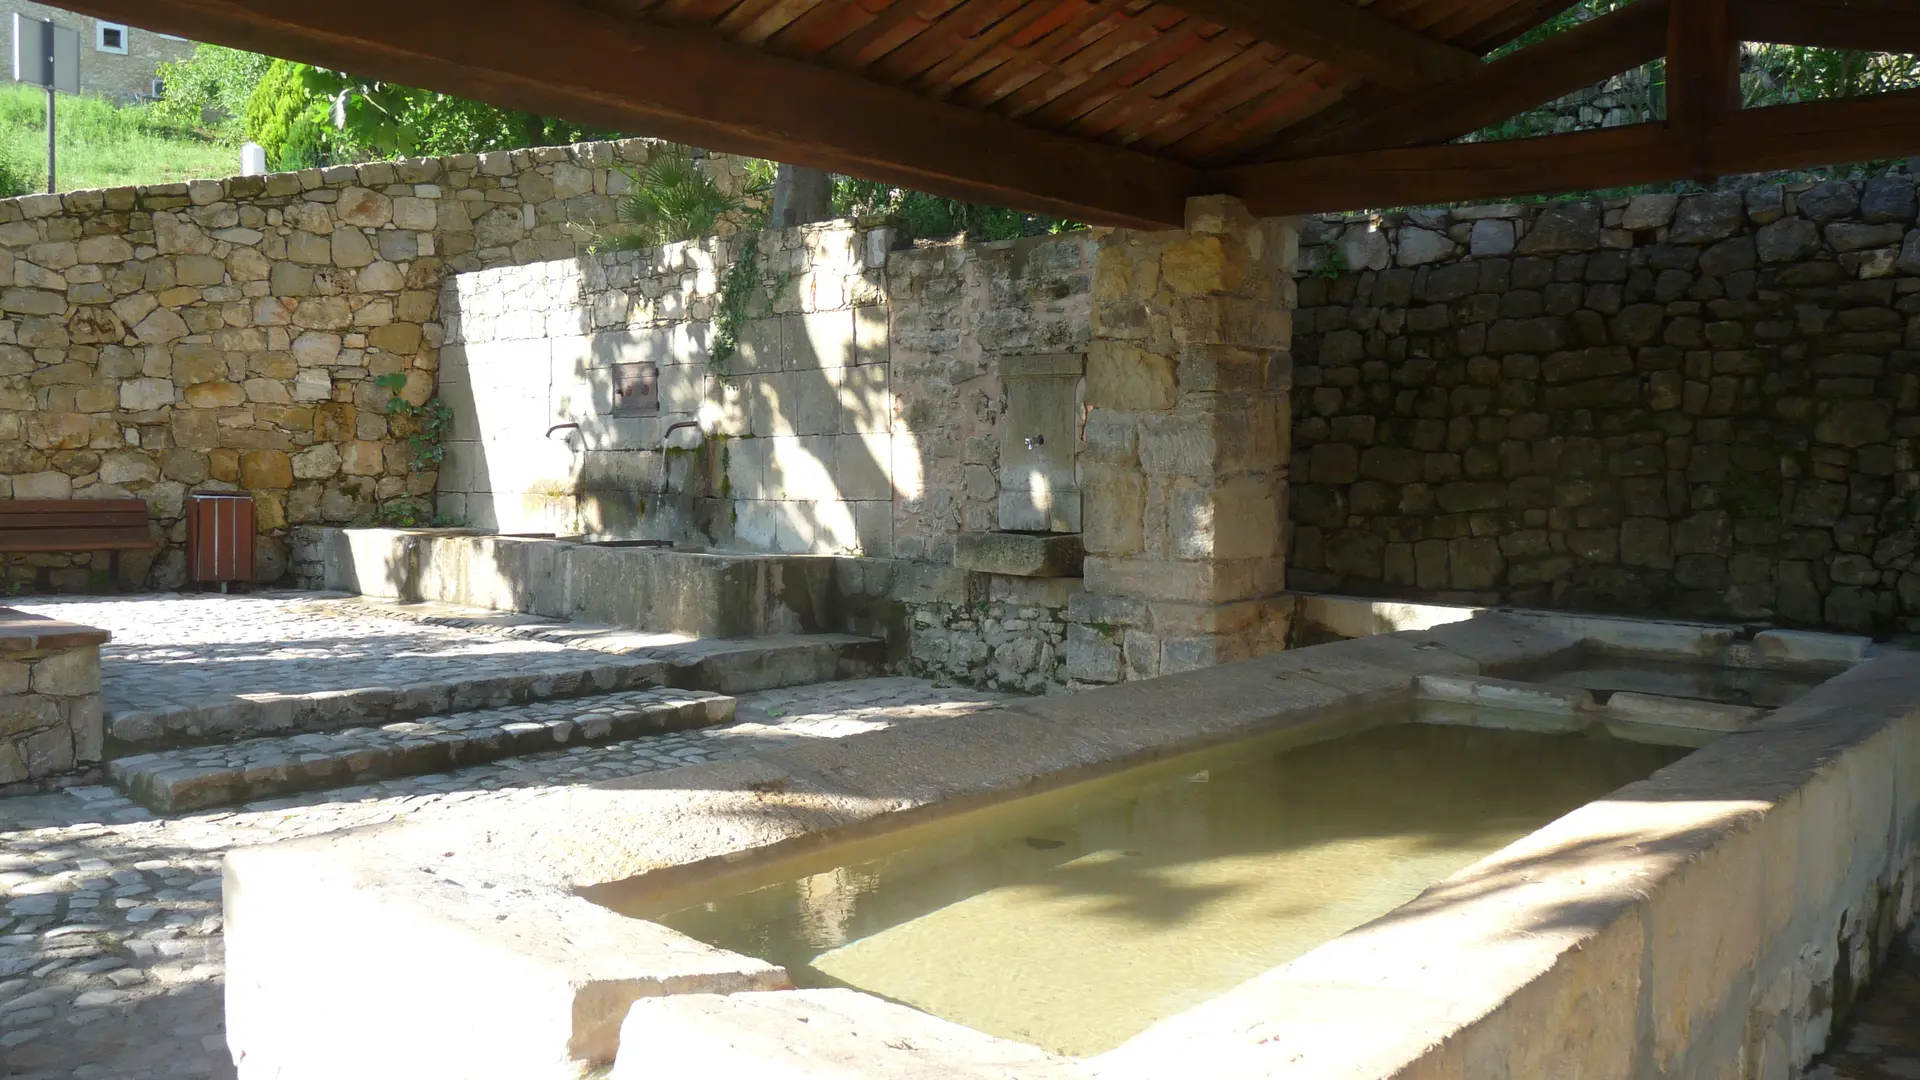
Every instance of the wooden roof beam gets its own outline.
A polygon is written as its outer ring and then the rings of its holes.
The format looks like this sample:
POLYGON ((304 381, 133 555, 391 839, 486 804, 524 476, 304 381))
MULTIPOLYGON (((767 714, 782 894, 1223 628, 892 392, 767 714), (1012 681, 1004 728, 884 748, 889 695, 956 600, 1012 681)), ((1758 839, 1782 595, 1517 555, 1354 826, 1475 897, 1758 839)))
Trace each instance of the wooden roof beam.
POLYGON ((1514 196, 1610 188, 1690 179, 1702 171, 1725 175, 1814 167, 1906 156, 1920 141, 1920 91, 1726 112, 1701 136, 1671 129, 1664 122, 1537 138, 1384 150, 1231 167, 1208 174, 1207 188, 1239 197, 1259 216, 1274 216, 1484 200, 1514 196))
POLYGON ((1471 52, 1422 35, 1345 0, 1167 0, 1176 8, 1295 52, 1342 67, 1373 81, 1400 90, 1410 91, 1459 78, 1480 66, 1480 59, 1471 52))
POLYGON ((1314 156, 1447 141, 1502 121, 1664 55, 1667 48, 1669 0, 1642 0, 1486 64, 1465 77, 1434 88, 1412 99, 1381 106, 1340 128, 1306 139, 1278 141, 1263 156, 1314 156))
POLYGON ((1911 53, 1920 52, 1920 9, 1909 2, 1862 0, 1738 0, 1729 11, 1735 40, 1825 48, 1911 53))
POLYGON ((1147 228, 1178 227, 1200 174, 1179 162, 1037 130, 987 112, 940 102, 854 76, 740 47, 708 32, 668 28, 602 14, 563 0, 91 0, 62 0, 76 12, 165 32, 587 123, 918 188, 954 198, 1063 216, 1092 223, 1147 228))

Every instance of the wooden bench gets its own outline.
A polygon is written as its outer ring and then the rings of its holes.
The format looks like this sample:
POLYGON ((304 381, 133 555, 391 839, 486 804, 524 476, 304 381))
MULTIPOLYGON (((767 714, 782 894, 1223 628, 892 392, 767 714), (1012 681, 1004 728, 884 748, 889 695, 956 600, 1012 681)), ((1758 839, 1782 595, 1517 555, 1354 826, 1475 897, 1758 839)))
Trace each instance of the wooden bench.
POLYGON ((139 498, 117 499, 29 500, 0 500, 0 553, 50 553, 106 551, 111 553, 110 574, 117 584, 119 552, 130 550, 149 550, 157 546, 150 530, 147 504, 139 498))

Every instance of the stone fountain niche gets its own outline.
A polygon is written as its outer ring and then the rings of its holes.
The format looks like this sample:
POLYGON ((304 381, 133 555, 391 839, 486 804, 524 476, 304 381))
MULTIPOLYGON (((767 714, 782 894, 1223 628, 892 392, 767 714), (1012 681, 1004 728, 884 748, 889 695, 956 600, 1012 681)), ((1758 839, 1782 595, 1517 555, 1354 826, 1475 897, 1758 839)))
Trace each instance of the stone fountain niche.
POLYGON ((1006 410, 1000 425, 998 531, 958 536, 955 563, 962 569, 1023 576, 1076 576, 1080 573, 1082 502, 1076 467, 1081 427, 1084 354, 1075 353, 1008 355, 999 361, 999 374, 1006 392, 1006 410))

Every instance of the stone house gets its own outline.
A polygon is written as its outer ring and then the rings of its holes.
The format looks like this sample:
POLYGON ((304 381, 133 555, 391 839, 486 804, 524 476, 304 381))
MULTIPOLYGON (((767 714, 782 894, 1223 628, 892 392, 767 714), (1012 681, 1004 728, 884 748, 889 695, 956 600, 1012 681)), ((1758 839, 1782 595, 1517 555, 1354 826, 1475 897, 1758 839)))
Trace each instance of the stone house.
POLYGON ((80 37, 80 83, 83 94, 101 96, 122 104, 153 99, 159 96, 158 68, 161 63, 190 57, 195 45, 186 39, 85 16, 28 0, 8 0, 0 6, 0 39, 11 56, 12 14, 38 19, 50 19, 58 25, 76 30, 80 37))

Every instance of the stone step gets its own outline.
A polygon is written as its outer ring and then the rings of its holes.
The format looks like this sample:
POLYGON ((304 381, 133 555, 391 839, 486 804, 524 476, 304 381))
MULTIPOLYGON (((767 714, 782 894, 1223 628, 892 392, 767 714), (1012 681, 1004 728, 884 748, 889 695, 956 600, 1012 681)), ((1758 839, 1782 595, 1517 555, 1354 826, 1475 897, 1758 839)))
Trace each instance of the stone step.
POLYGON ((422 775, 565 747, 609 742, 724 723, 733 717, 736 702, 731 697, 698 690, 656 689, 628 691, 569 701, 550 701, 332 731, 250 739, 222 746, 181 749, 122 758, 108 764, 109 777, 125 794, 157 812, 179 812, 234 804, 298 792, 328 789, 399 776, 422 775))
POLYGON ((394 686, 377 685, 288 694, 265 688, 212 701, 110 712, 106 721, 106 750, 109 758, 288 732, 318 732, 659 686, 668 666, 640 655, 563 666, 548 663, 532 671, 515 671, 507 661, 501 674, 394 686))
POLYGON ((656 660, 666 665, 661 677, 666 685, 738 694, 883 674, 887 663, 885 642, 878 638, 838 633, 793 634, 745 638, 694 638, 685 635, 552 619, 521 613, 469 608, 434 602, 399 602, 359 597, 321 602, 359 614, 371 613, 450 628, 476 631, 628 657, 656 660))

